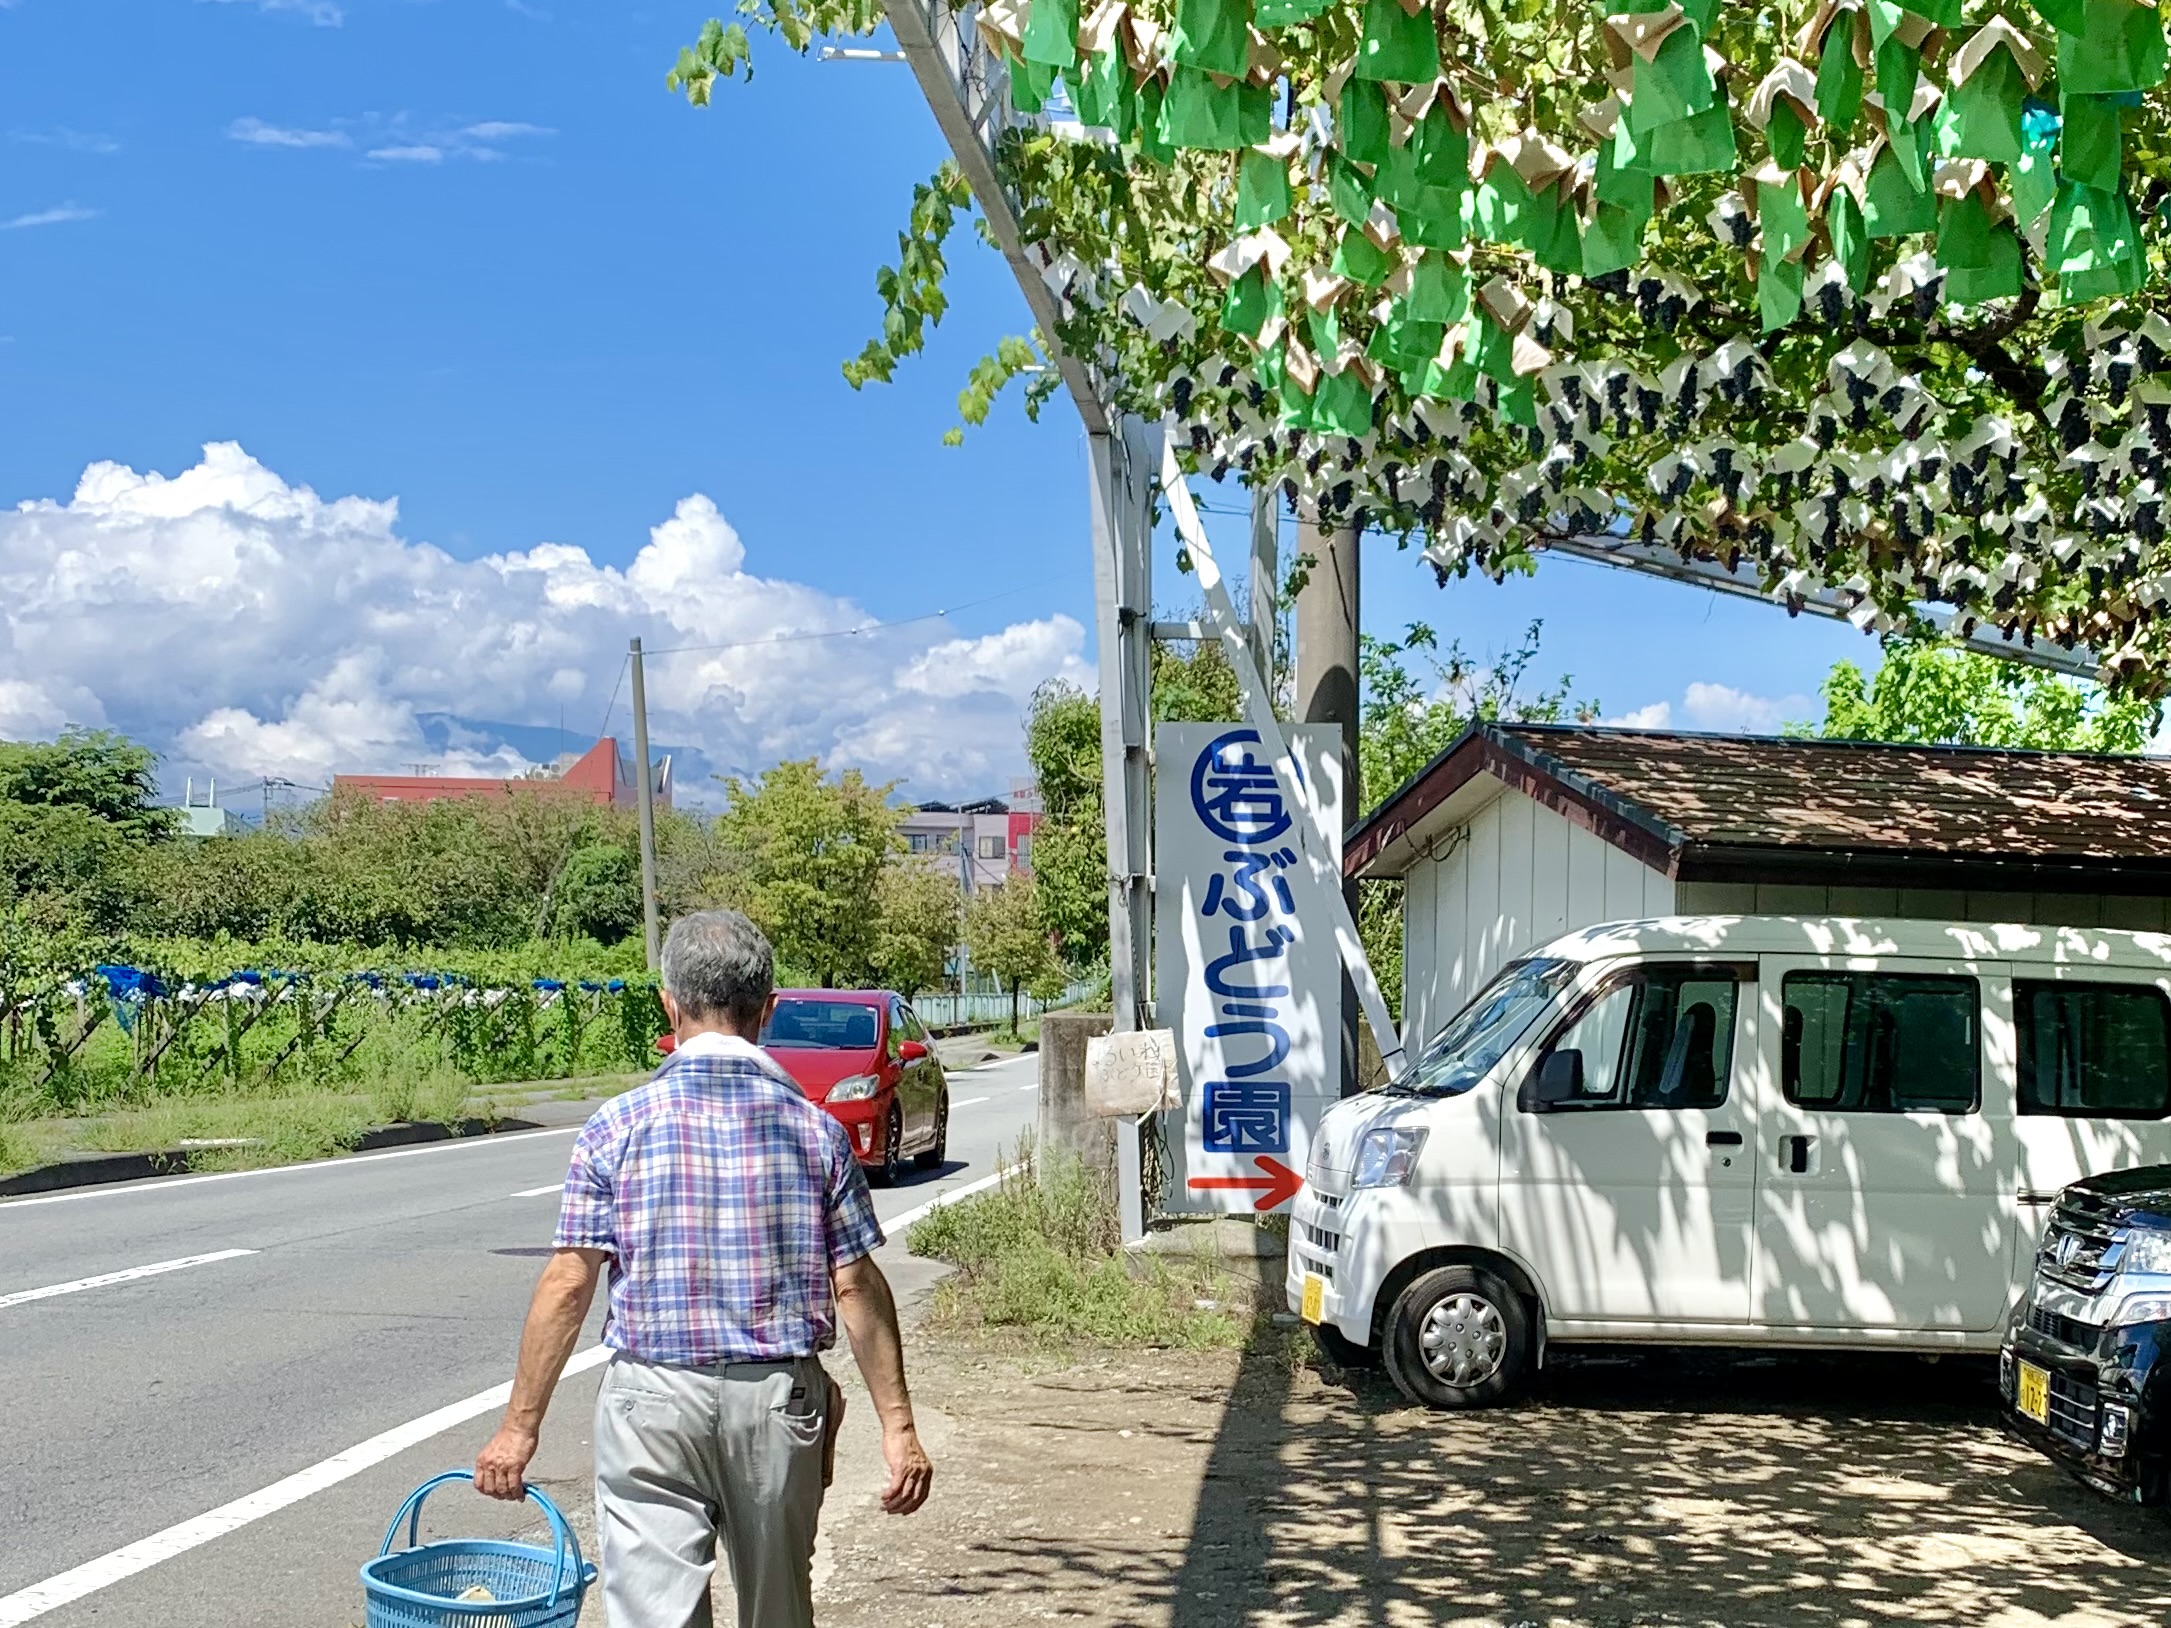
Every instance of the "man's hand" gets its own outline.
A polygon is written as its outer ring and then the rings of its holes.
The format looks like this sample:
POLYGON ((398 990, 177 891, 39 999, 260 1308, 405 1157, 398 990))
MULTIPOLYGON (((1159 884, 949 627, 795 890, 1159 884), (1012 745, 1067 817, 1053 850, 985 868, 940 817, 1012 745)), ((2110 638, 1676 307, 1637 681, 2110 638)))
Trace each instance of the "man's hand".
POLYGON ((918 1510, 928 1497, 934 1469, 917 1436, 904 1376, 901 1338, 894 1300, 883 1275, 870 1256, 862 1256, 833 1273, 839 1314, 882 1426, 883 1451, 890 1475, 880 1503, 889 1514, 906 1515, 918 1510))
POLYGON ((596 1249, 557 1248, 538 1279, 523 1331, 520 1355, 507 1408, 498 1432, 477 1456, 475 1474, 476 1489, 491 1497, 512 1501, 525 1496, 524 1472, 534 1454, 551 1395, 576 1342, 606 1254, 596 1249))
POLYGON ((536 1450, 538 1438, 535 1432, 523 1430, 504 1424, 479 1453, 475 1463, 474 1479, 477 1490, 490 1497, 517 1502, 525 1496, 524 1472, 536 1450))
POLYGON ((894 1515, 910 1515, 923 1505, 931 1489, 933 1466, 917 1436, 915 1427, 908 1423, 901 1427, 884 1431, 883 1452, 889 1471, 889 1481, 880 1499, 884 1512, 894 1515))

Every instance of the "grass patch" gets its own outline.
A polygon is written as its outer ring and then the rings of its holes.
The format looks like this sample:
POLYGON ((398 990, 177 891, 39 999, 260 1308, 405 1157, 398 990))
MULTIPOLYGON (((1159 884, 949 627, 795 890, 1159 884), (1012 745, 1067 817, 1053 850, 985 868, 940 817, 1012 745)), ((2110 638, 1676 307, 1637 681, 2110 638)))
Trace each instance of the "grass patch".
POLYGON ((1080 1343, 1201 1349, 1242 1347, 1254 1332, 1249 1302, 1211 1262, 1123 1254, 1113 1190, 1074 1160, 1037 1172, 1029 1148, 1021 1148, 1013 1170, 995 1190, 936 1210, 909 1229, 910 1252, 951 1262, 960 1270, 938 1287, 932 1313, 941 1322, 1016 1330, 1041 1344, 1071 1346, 1080 1343))
POLYGON ((9 1175, 42 1162, 42 1153, 30 1137, 16 1128, 0 1122, 0 1176, 9 1175))
POLYGON ((72 1145, 85 1150, 116 1153, 165 1151, 189 1142, 226 1142, 240 1145, 190 1149, 190 1169, 215 1170, 254 1168, 326 1158, 353 1150, 365 1132, 384 1125, 406 1122, 450 1122, 475 1111, 467 1081, 447 1071, 422 1074, 398 1074, 366 1090, 262 1094, 239 1090, 162 1100, 83 1119, 70 1126, 72 1145))
POLYGON ((247 1145, 193 1149, 188 1160, 192 1169, 237 1169, 318 1159, 349 1151, 379 1119, 373 1098, 353 1095, 319 1094, 276 1098, 195 1098, 111 1114, 85 1123, 77 1133, 78 1146, 104 1152, 156 1152, 190 1141, 238 1141, 247 1145))

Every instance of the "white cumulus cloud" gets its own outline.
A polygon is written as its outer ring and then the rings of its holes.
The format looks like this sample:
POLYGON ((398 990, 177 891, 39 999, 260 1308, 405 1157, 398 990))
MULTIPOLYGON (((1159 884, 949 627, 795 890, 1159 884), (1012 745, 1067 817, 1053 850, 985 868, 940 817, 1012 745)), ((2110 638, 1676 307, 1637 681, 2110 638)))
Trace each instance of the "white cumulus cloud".
POLYGON ((1683 710, 1694 728, 1719 732, 1776 733, 1787 723, 1811 720, 1820 715, 1820 705, 1810 697, 1797 693, 1775 698, 1759 696, 1727 685, 1699 681, 1689 684, 1683 697, 1683 710))
POLYGON ((1660 700, 1603 721, 1617 727, 1648 729, 1682 728, 1715 733, 1778 733, 1789 723, 1814 721, 1821 713, 1820 705, 1812 698, 1798 693, 1775 698, 1761 696, 1721 683, 1698 681, 1689 683, 1679 703, 1660 700))
POLYGON ((215 775, 230 785, 272 775, 320 785, 332 774, 431 763, 451 772, 516 773, 524 761, 500 739, 426 736, 425 721, 441 714, 501 724, 596 729, 613 704, 612 733, 631 736, 623 690, 612 702, 629 636, 658 652, 647 665, 653 739, 698 751, 721 771, 754 772, 790 755, 859 766, 922 797, 1001 793, 1023 768, 1020 717, 1032 689, 1052 675, 1090 684, 1080 624, 1061 614, 966 638, 935 621, 884 629, 866 606, 759 570, 742 540, 707 496, 683 498, 625 568, 597 564, 582 548, 550 543, 467 561, 400 534, 397 501, 322 496, 269 470, 233 443, 216 443, 196 465, 170 477, 105 461, 88 466, 69 500, 32 500, 0 514, 0 736, 47 735, 67 723, 125 728, 167 754, 166 775, 215 775))

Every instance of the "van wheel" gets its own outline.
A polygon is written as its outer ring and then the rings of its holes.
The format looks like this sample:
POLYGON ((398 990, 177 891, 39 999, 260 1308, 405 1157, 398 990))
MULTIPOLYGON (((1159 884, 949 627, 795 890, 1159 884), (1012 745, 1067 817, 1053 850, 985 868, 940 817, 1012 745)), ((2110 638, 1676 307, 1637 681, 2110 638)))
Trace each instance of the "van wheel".
POLYGON ((1450 1266, 1421 1275, 1396 1298, 1383 1332, 1382 1352, 1388 1373, 1400 1391, 1412 1401, 1443 1410, 1491 1406, 1508 1400, 1529 1370, 1533 1343, 1528 1314, 1522 1299, 1500 1279, 1476 1267, 1450 1266))

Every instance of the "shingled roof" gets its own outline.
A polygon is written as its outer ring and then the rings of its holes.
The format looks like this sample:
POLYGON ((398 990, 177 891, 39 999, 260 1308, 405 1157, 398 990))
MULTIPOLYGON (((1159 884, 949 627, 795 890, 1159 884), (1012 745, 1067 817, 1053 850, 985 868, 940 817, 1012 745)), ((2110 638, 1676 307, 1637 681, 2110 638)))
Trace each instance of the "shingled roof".
POLYGON ((1481 775, 1515 787, 1677 880, 1806 880, 1892 885, 2171 892, 2171 759, 1662 732, 1571 726, 1483 724, 1471 728, 1349 835, 1346 866, 1352 876, 1404 873, 1434 826, 1451 823, 1481 775))

